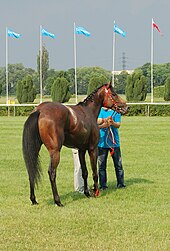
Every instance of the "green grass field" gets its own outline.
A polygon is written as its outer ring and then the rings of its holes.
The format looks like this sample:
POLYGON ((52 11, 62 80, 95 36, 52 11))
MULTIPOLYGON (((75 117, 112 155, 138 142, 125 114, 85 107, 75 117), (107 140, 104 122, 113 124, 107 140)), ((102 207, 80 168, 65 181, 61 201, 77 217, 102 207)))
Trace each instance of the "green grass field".
MULTIPOLYGON (((42 180, 36 193, 39 205, 35 206, 31 206, 29 199, 29 187, 28 178, 22 156, 21 144, 23 124, 26 118, 24 117, 0 117, 0 233, 0 250, 5 251, 25 250, 29 251, 50 250, 48 251, 60 250, 69 251, 96 250, 105 251, 109 250, 122 251, 159 251, 166 251, 170 250, 170 136, 170 117, 123 117, 120 131, 123 162, 125 173, 126 189, 122 190, 117 190, 114 170, 110 157, 108 161, 108 180, 109 190, 101 192, 99 198, 92 198, 88 199, 84 195, 74 192, 73 185, 73 162, 71 149, 63 148, 57 175, 59 193, 64 207, 60 208, 53 204, 52 194, 47 172, 49 159, 48 153, 44 147, 40 152, 43 172, 42 180)), ((87 158, 89 174, 89 185, 92 186, 91 170, 89 166, 89 159, 87 158)))

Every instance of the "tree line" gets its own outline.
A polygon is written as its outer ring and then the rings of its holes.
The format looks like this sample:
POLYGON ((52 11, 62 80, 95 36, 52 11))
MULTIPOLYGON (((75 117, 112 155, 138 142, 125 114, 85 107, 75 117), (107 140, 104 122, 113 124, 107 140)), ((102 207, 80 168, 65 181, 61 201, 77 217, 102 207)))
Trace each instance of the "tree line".
MULTIPOLYGON (((50 95, 53 101, 66 102, 70 99, 71 95, 74 95, 75 91, 75 72, 74 68, 69 69, 66 71, 58 71, 54 69, 49 69, 49 54, 45 46, 43 46, 42 55, 42 73, 43 95, 50 95)), ((13 95, 17 97, 19 103, 33 102, 40 91, 39 79, 40 73, 40 57, 38 53, 37 60, 37 71, 30 68, 26 68, 21 64, 9 64, 8 68, 9 76, 9 95, 13 95)), ((119 75, 115 75, 114 82, 115 91, 120 94, 125 94, 127 101, 144 101, 148 92, 150 92, 150 63, 145 63, 142 67, 136 68, 132 74, 128 74, 126 71, 122 71, 119 75)), ((95 67, 87 67, 77 68, 77 77, 78 95, 89 95, 94 89, 110 80, 112 76, 112 72, 97 66, 95 67)), ((166 101, 170 101, 170 63, 165 63, 167 64, 154 65, 154 87, 157 87, 157 93, 159 89, 166 101)), ((6 95, 5 67, 0 67, 0 95, 6 95)))

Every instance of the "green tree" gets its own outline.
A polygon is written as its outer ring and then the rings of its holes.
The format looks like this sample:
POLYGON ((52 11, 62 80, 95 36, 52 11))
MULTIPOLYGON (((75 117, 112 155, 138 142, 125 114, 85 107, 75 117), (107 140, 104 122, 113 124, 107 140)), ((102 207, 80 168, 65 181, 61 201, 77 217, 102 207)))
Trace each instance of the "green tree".
POLYGON ((5 67, 1 67, 0 70, 0 82, 2 86, 1 88, 3 89, 1 91, 2 95, 6 93, 6 88, 4 87, 6 87, 5 83, 6 85, 5 76, 5 67))
MULTIPOLYGON (((18 81, 23 79, 26 75, 31 75, 32 77, 35 73, 36 72, 32 69, 30 68, 26 68, 22 65, 24 64, 9 64, 8 67, 8 84, 9 90, 8 88, 9 94, 10 95, 15 95, 16 91, 16 86, 18 81)), ((5 75, 6 77, 5 71, 6 71, 5 67, 1 67, 3 68, 0 68, 0 83, 2 83, 2 95, 5 95, 6 93, 6 82, 5 75)))
POLYGON ((115 81, 114 80, 115 84, 114 87, 116 92, 120 94, 125 94, 125 89, 127 81, 127 78, 129 74, 125 71, 122 71, 119 75, 115 75, 114 79, 115 81))
POLYGON ((35 99, 36 95, 35 86, 34 88, 32 77, 29 75, 28 75, 21 81, 20 79, 17 84, 16 91, 17 98, 19 103, 32 103, 35 99))
POLYGON ((127 101, 144 101, 146 99, 147 91, 147 82, 146 78, 142 75, 142 72, 138 71, 140 72, 135 72, 131 75, 129 75, 127 79, 127 83, 125 91, 127 101))
MULTIPOLYGON (((106 82, 108 82, 110 80, 111 76, 111 72, 104 69, 100 67, 84 67, 80 68, 77 68, 77 80, 78 94, 80 95, 84 94, 85 96, 87 93, 88 87, 90 80, 92 77, 101 76, 101 75, 105 76, 107 80, 106 82)), ((73 94, 75 93, 75 70, 72 68, 67 71, 67 77, 66 77, 69 83, 70 92, 73 94)))
POLYGON ((163 100, 164 94, 164 90, 165 88, 163 84, 162 86, 158 86, 154 87, 154 98, 162 98, 163 100))
POLYGON ((2 83, 0 83, 0 96, 2 92, 2 83))
POLYGON ((48 77, 46 81, 45 92, 47 95, 51 95, 51 89, 54 82, 56 78, 54 77, 48 77))
POLYGON ((166 101, 170 101, 170 75, 166 80, 165 84, 164 93, 164 100, 166 101))
POLYGON ((56 102, 62 102, 60 103, 68 102, 70 98, 69 86, 68 83, 67 79, 63 78, 65 77, 58 78, 60 77, 56 78, 52 86, 51 91, 51 96, 53 101, 56 102))
POLYGON ((19 80, 16 86, 16 95, 19 103, 22 103, 22 99, 23 89, 23 85, 21 80, 19 80))
POLYGON ((61 78, 62 77, 66 78, 68 81, 68 82, 70 81, 68 71, 57 71, 53 69, 49 69, 51 70, 48 70, 47 78, 45 82, 44 90, 44 94, 50 95, 51 93, 51 88, 54 81, 54 79, 58 78, 59 77, 61 78))
POLYGON ((101 76, 92 77, 89 83, 88 88, 87 95, 88 95, 93 92, 96 88, 107 82, 107 78, 106 77, 101 75, 101 76))
POLYGON ((75 70, 76 69, 72 68, 68 70, 67 73, 67 79, 69 83, 69 89, 71 94, 74 94, 75 92, 75 70))
MULTIPOLYGON (((42 47, 42 82, 43 92, 44 94, 44 89, 46 82, 47 77, 48 77, 49 61, 49 54, 44 44, 42 47)), ((40 76, 40 50, 39 53, 37 57, 37 68, 38 76, 40 76)))
MULTIPOLYGON (((166 80, 169 75, 170 69, 170 63, 166 63, 164 64, 154 64, 153 67, 153 79, 154 87, 164 85, 164 84, 166 80)), ((147 84, 148 92, 152 91, 151 90, 150 86, 151 72, 151 67, 150 63, 146 63, 141 67, 135 69, 135 71, 137 71, 141 70, 143 75, 147 78, 147 84)))

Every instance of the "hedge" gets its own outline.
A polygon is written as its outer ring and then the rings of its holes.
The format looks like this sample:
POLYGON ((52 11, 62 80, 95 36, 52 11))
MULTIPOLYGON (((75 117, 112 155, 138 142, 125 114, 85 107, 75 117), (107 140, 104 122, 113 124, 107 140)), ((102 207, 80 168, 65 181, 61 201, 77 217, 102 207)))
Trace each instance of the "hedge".
MULTIPOLYGON (((134 105, 130 104, 129 107, 129 111, 127 115, 128 116, 166 116, 170 116, 170 105, 151 105, 146 104, 134 105)), ((18 106, 14 107, 12 106, 10 107, 8 107, 4 106, 0 107, 0 116, 9 116, 7 115, 16 116, 27 116, 31 113, 34 108, 34 106, 24 107, 16 107, 18 106)))
POLYGON ((129 105, 129 111, 127 115, 128 116, 159 116, 170 116, 170 105, 154 105, 142 104, 140 105, 129 105))
POLYGON ((35 107, 36 106, 25 106, 27 107, 21 106, 23 107, 18 106, 18 107, 11 106, 9 107, 4 106, 0 107, 0 116, 9 116, 7 115, 16 116, 28 116, 32 111, 35 107))

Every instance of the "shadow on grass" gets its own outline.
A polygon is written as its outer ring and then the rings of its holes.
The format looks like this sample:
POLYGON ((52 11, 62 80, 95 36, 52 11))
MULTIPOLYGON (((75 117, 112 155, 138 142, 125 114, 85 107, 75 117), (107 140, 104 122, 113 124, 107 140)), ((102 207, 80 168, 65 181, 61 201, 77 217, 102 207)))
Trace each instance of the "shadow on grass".
MULTIPOLYGON (((85 193, 74 192, 76 191, 72 191, 68 193, 66 193, 60 196, 61 202, 61 203, 68 204, 69 204, 75 201, 84 199, 88 199, 85 195, 83 194, 85 193)), ((126 188, 135 184, 140 184, 144 183, 149 184, 155 183, 152 181, 147 179, 139 178, 130 178, 125 180, 126 186, 127 187, 120 190, 126 190, 126 188)), ((117 191, 116 183, 114 182, 108 182, 108 189, 101 191, 99 196, 106 196, 104 195, 109 194, 117 191)), ((47 201, 48 206, 49 205, 54 205, 54 203, 52 199, 51 199, 47 201)), ((92 188, 90 188, 90 193, 92 194, 92 188)), ((91 196, 89 199, 91 198, 95 197, 93 196, 91 196)))
MULTIPOLYGON (((84 199, 89 199, 83 194, 85 193, 74 192, 76 191, 71 191, 71 192, 60 195, 60 199, 62 204, 64 204, 64 206, 69 204, 75 201, 81 200, 84 199)), ((47 204, 50 205, 54 205, 54 203, 53 199, 49 199, 48 201, 47 199, 47 204)), ((91 198, 93 197, 88 197, 91 198)))
POLYGON ((131 179, 127 179, 126 182, 126 186, 130 186, 137 183, 137 184, 141 183, 145 183, 150 184, 155 183, 152 181, 147 179, 139 178, 129 178, 131 179))
MULTIPOLYGON (((151 184, 155 182, 152 181, 147 179, 139 178, 129 178, 131 179, 127 179, 125 180, 126 188, 122 188, 121 190, 125 190, 130 186, 134 185, 135 184, 141 184, 143 183, 147 184, 151 184)), ((104 195, 109 194, 117 191, 118 190, 116 186, 116 183, 114 182, 108 182, 108 189, 104 190, 100 192, 100 196, 106 196, 104 195)))

